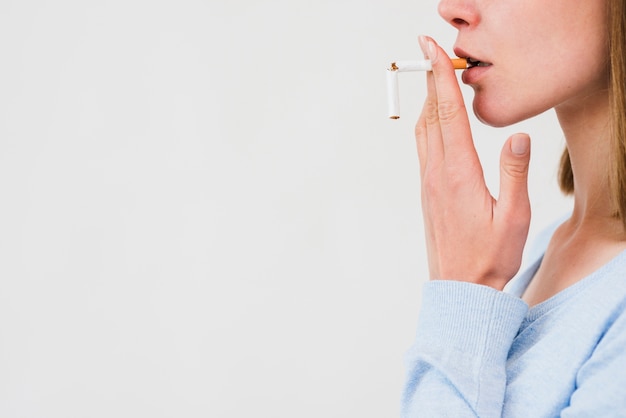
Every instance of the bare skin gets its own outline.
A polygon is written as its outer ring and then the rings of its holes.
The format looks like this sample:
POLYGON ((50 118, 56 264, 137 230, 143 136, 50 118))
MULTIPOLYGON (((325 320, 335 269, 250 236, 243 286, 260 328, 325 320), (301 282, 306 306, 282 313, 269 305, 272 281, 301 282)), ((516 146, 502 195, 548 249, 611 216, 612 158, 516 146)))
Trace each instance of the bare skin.
POLYGON ((550 243, 539 269, 523 295, 523 300, 528 303, 531 307, 543 302, 570 286, 591 274, 626 249, 623 233, 618 232, 622 226, 613 219, 606 219, 605 221, 597 220, 584 221, 578 226, 573 219, 565 222, 555 233, 550 243))
POLYGON ((513 135, 503 146, 501 161, 501 184, 499 197, 497 201, 491 196, 485 184, 481 166, 473 144, 469 123, 462 96, 451 62, 433 39, 421 37, 420 43, 426 56, 431 59, 433 70, 427 77, 428 93, 425 106, 416 127, 416 137, 422 182, 422 202, 431 279, 450 280, 461 280, 493 287, 501 290, 519 269, 530 220, 530 206, 527 190, 527 176, 530 153, 530 138, 524 134, 513 135))
POLYGON ((524 294, 523 299, 531 306, 539 304, 591 274, 626 249, 626 235, 623 230, 621 221, 612 216, 606 172, 606 164, 610 150, 606 130, 608 110, 608 97, 606 91, 602 90, 582 101, 585 105, 567 104, 556 108, 557 116, 566 135, 575 181, 575 204, 572 217, 558 228, 551 240, 540 267, 524 294))
MULTIPOLYGON (((476 54, 481 61, 489 61, 489 68, 475 69, 472 75, 463 79, 475 89, 474 111, 487 125, 504 126, 554 108, 566 138, 575 178, 575 200, 573 216, 554 233, 540 268, 522 298, 533 307, 592 273, 626 249, 626 238, 621 221, 613 217, 610 203, 606 167, 610 150, 607 131, 609 117, 604 34, 597 28, 605 26, 603 1, 585 3, 583 32, 589 34, 572 43, 568 19, 551 19, 551 25, 536 20, 537 30, 530 30, 529 25, 539 8, 547 14, 567 15, 571 5, 565 0, 556 0, 548 4, 535 0, 523 2, 480 0, 457 1, 442 0, 439 13, 459 31, 455 53, 476 54), (551 43, 561 35, 571 48, 582 48, 595 67, 587 66, 535 72, 535 68, 556 68, 560 41, 551 43), (534 56, 526 60, 536 67, 525 68, 508 53, 523 50, 534 56), (544 45, 544 50, 527 50, 525 45, 544 45), (512 9, 525 19, 511 19, 512 9), (524 30, 516 34, 516 23, 524 30), (550 31, 553 36, 549 39, 543 29, 550 31), (495 19, 501 14, 509 19, 495 19), (534 77, 522 77, 531 72, 534 77)), ((420 42, 423 52, 433 63, 433 72, 427 75, 428 97, 416 127, 416 137, 422 183, 422 201, 431 279, 465 281, 488 286, 501 290, 519 269, 530 220, 530 207, 526 186, 530 148, 529 137, 524 134, 513 135, 504 145, 501 156, 501 188, 498 201, 490 195, 485 185, 480 164, 474 149, 466 111, 452 65, 441 48, 431 38, 421 37, 420 42)))

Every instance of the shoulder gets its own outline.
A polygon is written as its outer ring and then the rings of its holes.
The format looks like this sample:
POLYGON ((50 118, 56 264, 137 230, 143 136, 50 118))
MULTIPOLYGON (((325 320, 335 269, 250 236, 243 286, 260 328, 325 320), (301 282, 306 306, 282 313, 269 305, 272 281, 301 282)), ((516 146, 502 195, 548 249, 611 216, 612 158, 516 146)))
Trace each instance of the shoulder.
POLYGON ((626 411, 626 361, 626 312, 626 297, 622 297, 620 302, 614 305, 610 309, 605 311, 605 328, 588 360, 580 367, 576 379, 577 390, 572 394, 570 405, 563 413, 563 417, 574 416, 589 413, 593 416, 613 416, 617 410, 626 411))

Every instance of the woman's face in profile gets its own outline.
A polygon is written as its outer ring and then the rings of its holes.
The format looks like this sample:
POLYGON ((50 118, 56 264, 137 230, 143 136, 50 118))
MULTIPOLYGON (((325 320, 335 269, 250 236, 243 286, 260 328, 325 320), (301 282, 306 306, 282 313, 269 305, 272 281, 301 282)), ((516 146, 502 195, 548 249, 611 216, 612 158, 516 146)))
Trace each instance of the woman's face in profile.
POLYGON ((481 62, 463 73, 463 82, 471 86, 475 92, 473 107, 478 118, 487 124, 495 126, 506 126, 534 116, 554 107, 578 106, 594 94, 605 94, 608 83, 607 69, 607 29, 606 12, 607 0, 587 0, 583 1, 565 0, 442 0, 439 4, 439 14, 459 31, 453 50, 459 56, 468 57, 481 62))

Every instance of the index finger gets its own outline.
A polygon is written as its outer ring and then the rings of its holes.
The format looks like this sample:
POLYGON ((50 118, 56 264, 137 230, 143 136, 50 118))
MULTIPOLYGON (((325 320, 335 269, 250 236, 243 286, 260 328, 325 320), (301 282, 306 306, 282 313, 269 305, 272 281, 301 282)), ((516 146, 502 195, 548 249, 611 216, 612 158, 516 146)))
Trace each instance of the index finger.
POLYGON ((473 143, 469 121, 463 98, 452 63, 445 53, 432 39, 428 38, 427 42, 429 54, 432 66, 432 73, 436 90, 438 115, 444 151, 446 158, 462 155, 465 159, 470 155, 476 155, 473 143))

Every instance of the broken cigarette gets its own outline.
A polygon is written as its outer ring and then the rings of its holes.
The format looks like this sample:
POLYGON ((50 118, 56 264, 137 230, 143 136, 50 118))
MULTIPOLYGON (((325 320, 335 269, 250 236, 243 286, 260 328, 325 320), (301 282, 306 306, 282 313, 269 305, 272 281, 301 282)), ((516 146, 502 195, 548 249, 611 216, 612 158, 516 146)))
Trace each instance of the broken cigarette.
MULTIPOLYGON (((398 74, 399 72, 422 71, 432 71, 432 66, 430 60, 413 60, 409 61, 399 61, 393 62, 387 72, 388 107, 389 119, 399 119, 399 97, 398 74)), ((468 66, 467 59, 463 58, 455 58, 451 59, 454 69, 466 69, 468 66)))

